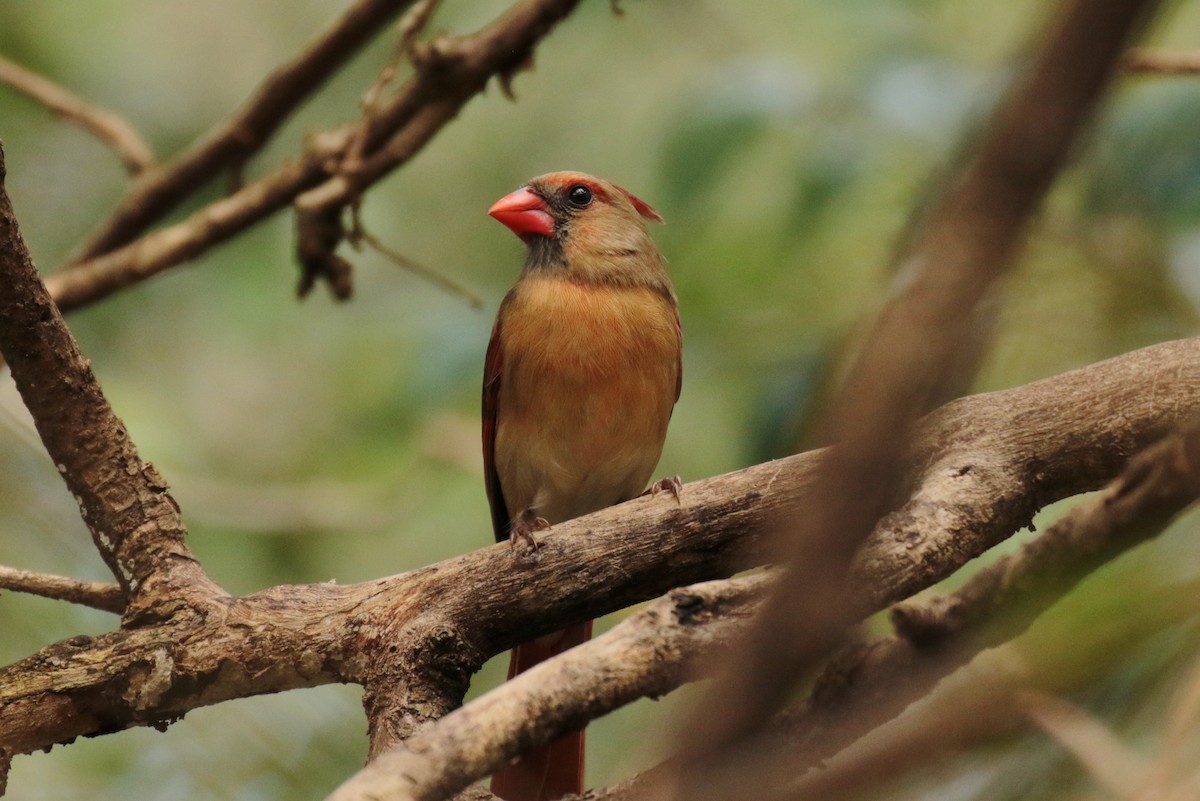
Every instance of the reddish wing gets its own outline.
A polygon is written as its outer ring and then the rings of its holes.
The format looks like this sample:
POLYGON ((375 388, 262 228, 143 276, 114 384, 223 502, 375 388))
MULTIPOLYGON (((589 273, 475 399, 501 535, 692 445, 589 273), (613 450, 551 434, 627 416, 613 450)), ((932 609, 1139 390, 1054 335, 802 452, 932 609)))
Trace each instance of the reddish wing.
POLYGON ((682 378, 682 332, 680 318, 677 304, 673 309, 676 324, 678 343, 676 373, 675 402, 677 403, 681 394, 682 378))
POLYGON ((500 542, 508 538, 508 529, 510 518, 503 495, 495 459, 495 448, 498 400, 503 367, 503 354, 501 346, 501 324, 498 316, 492 332, 485 357, 484 380, 482 391, 482 434, 485 483, 496 540, 500 542))

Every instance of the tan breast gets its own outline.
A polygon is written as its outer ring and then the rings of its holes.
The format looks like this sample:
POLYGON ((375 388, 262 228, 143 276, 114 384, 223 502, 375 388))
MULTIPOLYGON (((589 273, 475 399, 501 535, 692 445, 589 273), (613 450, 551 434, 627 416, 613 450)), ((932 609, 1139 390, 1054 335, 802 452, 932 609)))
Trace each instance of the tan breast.
POLYGON ((596 286, 549 278, 527 278, 521 282, 506 308, 503 326, 504 365, 497 411, 496 462, 509 512, 515 517, 531 506, 550 522, 560 522, 634 496, 644 490, 660 454, 675 397, 680 341, 673 303, 658 292, 642 287, 596 286))

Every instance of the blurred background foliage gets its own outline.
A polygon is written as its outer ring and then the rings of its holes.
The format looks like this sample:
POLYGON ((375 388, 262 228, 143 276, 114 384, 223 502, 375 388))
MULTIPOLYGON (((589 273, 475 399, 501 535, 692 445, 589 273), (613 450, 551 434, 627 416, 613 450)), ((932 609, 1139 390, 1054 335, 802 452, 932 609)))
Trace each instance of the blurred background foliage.
MULTIPOLYGON (((861 319, 881 302, 894 243, 987 111, 1043 23, 1047 4, 1030 0, 855 0, 839 3, 628 0, 620 17, 604 2, 587 3, 539 48, 536 69, 517 78, 515 105, 493 86, 409 165, 368 194, 362 214, 372 232, 410 257, 471 287, 486 303, 477 311, 370 252, 354 256, 356 296, 343 306, 320 292, 298 303, 290 219, 283 214, 204 257, 68 318, 112 402, 142 451, 170 480, 191 529, 191 544, 215 578, 235 594, 287 582, 359 581, 424 565, 487 544, 491 537, 480 475, 478 397, 483 354, 495 308, 521 266, 521 244, 484 214, 489 203, 533 175, 568 167, 617 180, 655 205, 670 223, 654 232, 671 262, 685 328, 685 381, 659 472, 702 478, 800 449, 807 419, 861 319)), ((1001 303, 997 340, 977 381, 977 390, 1010 387, 1151 343, 1195 333, 1200 292, 1200 82, 1188 78, 1126 77, 1073 168, 1057 184, 1001 303)), ((126 116, 164 157, 234 110, 259 82, 348 3, 313 0, 6 0, 0 29, 0 52, 126 116)), ((298 799, 323 797, 365 757, 365 724, 355 687, 328 687, 197 710, 165 734, 142 728, 15 760, 8 790, 13 799, 298 799)), ((1163 704, 1195 646, 1196 517, 1087 582, 1008 651, 1149 752, 1163 736, 1163 704)), ((35 259, 49 273, 112 207, 126 183, 118 160, 88 136, 0 86, 0 131, 7 153, 10 190, 35 259)), ((78 577, 107 578, 83 526, 7 380, 0 388, 0 563, 78 577)), ((942 742, 944 756, 883 794, 890 798, 987 799, 1098 797, 1094 786, 1045 735, 1000 731, 980 740, 942 742)), ((672 700, 639 704, 592 726, 590 781, 601 785, 655 762, 669 745, 672 700)), ((0 598, 0 661, 12 662, 59 638, 112 629, 112 616, 5 592, 0 598)), ((382 36, 333 81, 250 167, 257 175, 297 149, 306 134, 345 121, 393 44, 382 36)), ((1155 45, 1199 47, 1200 2, 1171 3, 1151 33, 1155 45)), ((431 28, 442 33, 471 31, 506 8, 505 0, 446 1, 431 28)), ((495 662, 475 682, 487 688, 501 677, 495 662)), ((191 208, 220 195, 218 181, 191 208)))

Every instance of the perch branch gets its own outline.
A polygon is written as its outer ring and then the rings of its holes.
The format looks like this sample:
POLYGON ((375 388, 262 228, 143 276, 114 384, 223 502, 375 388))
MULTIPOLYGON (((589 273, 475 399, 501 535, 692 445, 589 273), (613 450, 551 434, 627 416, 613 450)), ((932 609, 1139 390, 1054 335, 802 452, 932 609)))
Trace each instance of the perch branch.
POLYGON ((124 119, 112 112, 89 103, 63 87, 7 59, 0 57, 0 82, 8 85, 46 107, 55 114, 75 123, 92 134, 113 150, 131 175, 136 176, 154 167, 155 159, 151 150, 138 133, 124 119))
MULTIPOLYGON (((382 688, 403 669, 429 671, 429 664, 389 664, 390 646, 415 657, 420 642, 453 642, 465 661, 446 663, 452 678, 518 642, 662 594, 677 585, 724 577, 758 559, 740 555, 782 519, 803 519, 824 451, 814 451, 686 485, 681 506, 645 497, 555 527, 546 537, 535 564, 516 564, 508 546, 494 546, 400 576, 360 585, 281 587, 219 604, 204 615, 177 615, 158 624, 90 640, 61 643, 0 672, 0 750, 21 754, 75 737, 126 726, 173 720, 192 708, 232 698, 331 681, 352 681, 382 688), (143 684, 145 671, 167 658, 172 668, 140 705, 109 689, 143 684)), ((1032 513, 1028 496, 1040 504, 1104 485, 1130 453, 1142 449, 1200 408, 1200 338, 1157 345, 1034 384, 957 401, 923 421, 911 463, 925 499, 900 526, 881 525, 868 542, 855 578, 857 607, 867 613, 900 599, 897 594, 932 584, 972 558, 987 543, 1001 541, 1032 513), (907 550, 926 554, 920 565, 887 555, 907 550)), ((385 726, 377 733, 380 751, 405 732, 385 726)))
POLYGON ((358 0, 322 33, 286 63, 277 68, 233 117, 211 130, 184 151, 133 187, 110 217, 89 238, 72 261, 88 262, 131 241, 148 227, 167 215, 187 196, 229 167, 238 168, 260 149, 298 107, 412 0, 358 0))
POLYGON ((76 579, 0 566, 0 588, 78 604, 121 615, 125 607, 124 595, 119 585, 76 579))
POLYGON ((947 185, 897 260, 902 289, 881 313, 824 424, 825 440, 838 443, 822 472, 816 494, 821 500, 782 547, 786 564, 783 578, 746 642, 711 690, 710 702, 686 730, 686 764, 679 774, 678 798, 707 798, 708 773, 736 764, 743 752, 755 750, 755 736, 810 667, 834 648, 859 611, 848 600, 847 585, 853 558, 876 523, 901 496, 902 464, 912 423, 972 373, 979 354, 975 312, 989 291, 1007 270, 1030 219, 1100 99, 1127 43, 1156 4, 1151 0, 1102 3, 1074 0, 1056 20, 1027 71, 1009 90, 977 145, 947 185))
POLYGON ((141 459, 122 422, 117 418, 41 280, 23 241, 4 183, 6 172, 3 150, 0 146, 0 348, 47 451, 76 500, 96 546, 129 600, 128 614, 135 617, 151 605, 172 603, 171 586, 205 587, 216 596, 220 591, 210 583, 183 541, 184 526, 166 484, 152 465, 141 459))

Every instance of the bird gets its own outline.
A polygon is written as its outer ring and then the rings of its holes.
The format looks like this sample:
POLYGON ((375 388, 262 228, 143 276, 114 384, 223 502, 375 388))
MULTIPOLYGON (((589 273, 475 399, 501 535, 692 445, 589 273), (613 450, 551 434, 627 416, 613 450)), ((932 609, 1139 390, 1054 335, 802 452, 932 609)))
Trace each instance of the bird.
MULTIPOLYGON (((680 477, 665 478, 645 489, 661 455, 669 421, 680 394, 682 374, 682 336, 677 300, 660 251, 646 225, 664 220, 651 206, 618 185, 580 172, 556 172, 536 177, 493 204, 487 213, 515 233, 527 247, 525 266, 500 305, 486 352, 482 398, 482 433, 486 488, 495 537, 527 552, 538 549, 537 531, 650 492, 668 491, 679 501, 680 477)), ((584 734, 580 730, 525 756, 493 777, 491 791, 507 801, 543 801, 582 791, 584 734)), ((592 623, 588 620, 513 648, 508 678, 591 638, 592 623)))

